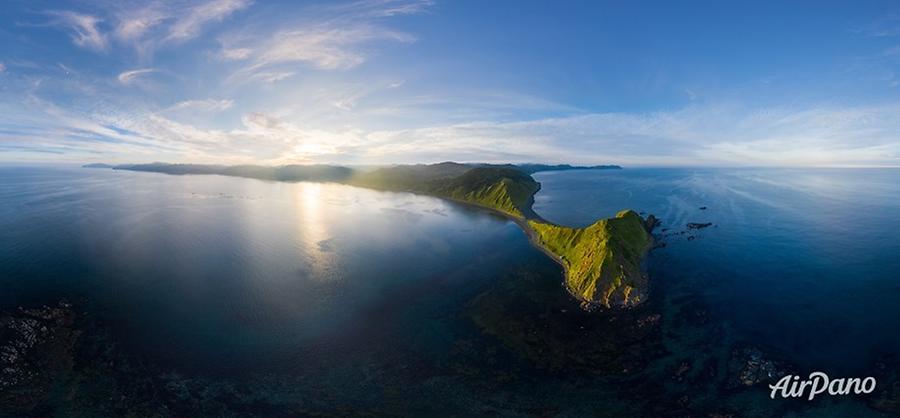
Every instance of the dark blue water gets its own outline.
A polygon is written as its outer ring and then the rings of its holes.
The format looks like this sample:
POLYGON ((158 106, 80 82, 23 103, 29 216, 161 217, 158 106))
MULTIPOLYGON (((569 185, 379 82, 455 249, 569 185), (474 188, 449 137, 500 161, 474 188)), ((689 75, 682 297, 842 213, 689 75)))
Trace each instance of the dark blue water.
POLYGON ((896 223, 900 215, 900 169, 683 169, 631 169, 612 171, 576 171, 539 173, 534 177, 543 184, 533 208, 547 219, 565 224, 588 225, 599 216, 612 216, 624 206, 661 217, 667 233, 683 231, 688 222, 713 222, 713 227, 664 238, 668 246, 653 253, 650 272, 653 280, 675 285, 676 291, 698 294, 711 305, 716 317, 728 321, 739 338, 779 348, 804 370, 823 370, 845 373, 870 373, 874 356, 900 353, 900 332, 895 328, 900 321, 900 238, 896 223))
POLYGON ((582 312, 563 289, 560 268, 532 246, 517 225, 486 212, 423 196, 380 192, 333 184, 283 183, 214 176, 179 176, 107 170, 51 167, 1 167, 0 180, 0 312, 69 300, 87 317, 80 345, 115 346, 114 360, 94 365, 91 354, 76 358, 70 385, 54 403, 66 411, 74 404, 98 416, 111 413, 90 399, 107 399, 110 390, 153 395, 141 405, 163 405, 181 415, 259 414, 296 415, 355 411, 362 414, 559 415, 655 416, 686 406, 696 414, 743 412, 747 416, 771 416, 808 408, 831 408, 838 417, 872 412, 865 404, 847 398, 838 411, 830 399, 800 406, 770 401, 765 388, 733 389, 732 348, 749 344, 792 364, 801 373, 819 369, 838 375, 868 375, 879 359, 900 353, 900 242, 893 223, 900 214, 900 172, 895 170, 643 169, 538 173, 542 186, 534 207, 540 215, 563 224, 584 225, 628 207, 661 217, 665 247, 650 254, 651 303, 622 315, 582 312), (634 324, 660 312, 659 331, 634 324), (687 379, 673 379, 673 371, 686 361, 693 362, 687 379), (714 227, 682 233, 687 222, 713 222, 714 227))
POLYGON ((333 353, 379 344, 393 344, 397 332, 405 333, 402 342, 427 347, 432 337, 440 339, 441 322, 408 324, 408 319, 443 304, 496 275, 498 271, 537 254, 517 226, 501 218, 424 196, 379 192, 334 184, 269 182, 214 176, 176 176, 108 170, 18 167, 0 170, 0 309, 51 302, 59 298, 87 300, 94 314, 114 323, 115 331, 131 348, 172 367, 212 373, 234 373, 266 367, 281 370, 298 370, 333 353), (421 327, 429 327, 428 338, 414 339, 421 327))

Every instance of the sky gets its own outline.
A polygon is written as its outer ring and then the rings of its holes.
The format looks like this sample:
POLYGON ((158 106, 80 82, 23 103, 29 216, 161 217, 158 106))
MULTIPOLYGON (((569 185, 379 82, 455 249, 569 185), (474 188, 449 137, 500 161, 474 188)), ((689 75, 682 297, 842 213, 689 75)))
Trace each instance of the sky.
POLYGON ((275 165, 299 163, 368 164, 462 162, 528 162, 680 166, 900 166, 900 3, 893 1, 655 1, 529 1, 407 0, 291 1, 236 0, 74 1, 4 0, 0 12, 0 162, 122 163, 165 162, 275 165))

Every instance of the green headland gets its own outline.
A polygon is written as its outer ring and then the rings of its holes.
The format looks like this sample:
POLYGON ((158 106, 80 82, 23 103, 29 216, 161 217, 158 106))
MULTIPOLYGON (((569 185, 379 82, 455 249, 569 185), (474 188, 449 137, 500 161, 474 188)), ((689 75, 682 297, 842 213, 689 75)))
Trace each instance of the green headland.
POLYGON ((575 167, 571 166, 462 164, 446 162, 432 165, 404 165, 365 170, 334 166, 284 166, 280 167, 167 164, 120 165, 114 169, 158 172, 172 174, 216 174, 286 181, 327 181, 380 190, 419 193, 443 198, 492 210, 516 222, 527 234, 531 242, 563 267, 566 287, 572 295, 581 301, 583 307, 627 307, 637 305, 647 298, 648 280, 642 268, 643 259, 654 243, 650 232, 655 222, 652 215, 646 220, 632 210, 622 210, 614 218, 602 219, 585 228, 573 228, 554 224, 541 218, 532 210, 533 198, 541 185, 530 175, 537 171, 593 168, 618 170, 619 166, 575 167))

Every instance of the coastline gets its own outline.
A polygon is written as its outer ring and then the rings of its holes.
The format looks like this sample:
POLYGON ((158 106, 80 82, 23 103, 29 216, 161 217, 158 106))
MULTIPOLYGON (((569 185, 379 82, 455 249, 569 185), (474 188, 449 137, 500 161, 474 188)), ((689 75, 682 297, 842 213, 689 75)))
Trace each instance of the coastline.
POLYGON ((156 164, 146 166, 114 166, 114 170, 140 171, 174 175, 207 174, 255 178, 266 181, 304 181, 333 183, 380 191, 403 192, 438 198, 490 211, 516 223, 525 234, 530 243, 562 267, 563 284, 569 294, 587 310, 598 308, 630 308, 642 303, 649 292, 649 283, 644 260, 654 241, 651 231, 655 223, 652 215, 645 219, 633 210, 623 210, 610 218, 600 218, 587 227, 568 227, 545 220, 533 210, 534 197, 542 186, 529 173, 513 166, 474 166, 450 162, 429 165, 392 166, 347 177, 347 168, 335 166, 287 166, 265 170, 290 170, 294 178, 246 176, 242 167, 156 164))
MULTIPOLYGON (((443 196, 409 191, 409 193, 438 198, 451 202, 487 211, 505 218, 515 223, 525 234, 531 245, 540 251, 560 266, 562 273, 562 284, 568 294, 574 299, 580 302, 583 309, 590 311, 602 308, 611 309, 596 301, 587 300, 574 292, 568 285, 569 268, 560 256, 543 245, 536 230, 528 224, 529 220, 537 221, 556 226, 562 226, 544 219, 533 210, 534 195, 541 190, 541 185, 538 181, 538 188, 528 199, 526 208, 520 208, 523 212, 524 217, 519 217, 505 211, 479 203, 443 196)), ((652 245, 641 254, 640 273, 646 277, 646 255, 652 250, 652 245)), ((615 307, 619 309, 631 309, 638 305, 623 305, 615 307)), ((646 230, 652 241, 652 227, 648 228, 645 223, 646 230)), ((648 286, 642 293, 645 297, 649 292, 649 279, 648 286)))

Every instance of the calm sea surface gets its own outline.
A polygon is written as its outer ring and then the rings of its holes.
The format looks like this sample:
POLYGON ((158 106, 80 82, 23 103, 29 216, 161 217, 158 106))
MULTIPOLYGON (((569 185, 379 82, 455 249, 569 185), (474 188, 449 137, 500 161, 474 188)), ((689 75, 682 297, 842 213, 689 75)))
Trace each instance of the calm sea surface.
POLYGON ((94 169, 2 168, 0 176, 0 305, 5 308, 79 297, 89 301, 92 311, 115 323, 115 329, 131 347, 177 368, 196 368, 206 372, 254 370, 270 365, 280 370, 300 368, 317 355, 330 356, 341 350, 367 350, 372 343, 416 343, 416 327, 441 327, 416 316, 419 310, 436 311, 434 304, 447 304, 475 283, 488 281, 508 265, 537 255, 516 225, 484 212, 470 210, 438 199, 409 194, 385 193, 335 184, 270 182, 219 176, 178 176, 94 169), (392 341, 395 333, 404 333, 407 340, 392 341))
MULTIPOLYGON (((525 344, 486 323, 522 318, 552 328, 567 327, 577 316, 580 329, 607 322, 600 313, 586 318, 566 296, 558 267, 532 246, 515 224, 490 214, 429 197, 380 192, 332 184, 271 182, 214 176, 178 176, 82 168, 0 167, 0 311, 69 299, 107 328, 124 351, 153 365, 154 370, 222 382, 254 381, 252 390, 266 391, 255 402, 277 405, 306 402, 311 411, 340 404, 352 409, 403 413, 444 411, 529 414, 545 409, 572 415, 635 412, 649 393, 614 393, 618 380, 600 379, 554 367, 533 370, 521 353, 546 352, 539 337, 525 344), (544 303, 535 289, 552 296, 544 303)), ((678 362, 704 354, 724 364, 735 345, 752 345, 790 363, 800 372, 822 370, 837 375, 867 374, 881 358, 900 355, 900 291, 900 171, 869 169, 629 169, 617 171, 548 172, 534 175, 542 184, 534 210, 552 222, 584 226, 627 207, 657 215, 667 230, 656 231, 668 245, 651 253, 648 267, 654 287, 650 297, 663 314, 663 349, 638 380, 669 382, 678 362), (710 322, 684 324, 666 316, 699 304, 710 322), (685 231, 687 222, 713 222, 710 228, 685 231)), ((696 384, 659 383, 655 396, 679 399, 684 391, 703 404, 696 384)), ((731 410, 769 407, 767 390, 731 400, 731 410)), ((725 381, 725 365, 709 374, 725 381)), ((720 406, 718 395, 709 395, 709 405, 720 406)))
POLYGON ((664 238, 668 245, 651 256, 651 278, 677 285, 677 291, 697 293, 708 302, 715 316, 729 322, 741 338, 758 341, 784 351, 805 370, 819 370, 846 373, 864 373, 877 355, 900 354, 900 246, 897 222, 900 217, 900 169, 629 169, 616 171, 564 172, 537 173, 536 179, 542 183, 542 191, 536 196, 535 211, 553 222, 576 225, 588 225, 598 216, 612 216, 623 206, 657 215, 669 233, 683 231, 688 222, 713 222, 713 227, 664 238))

